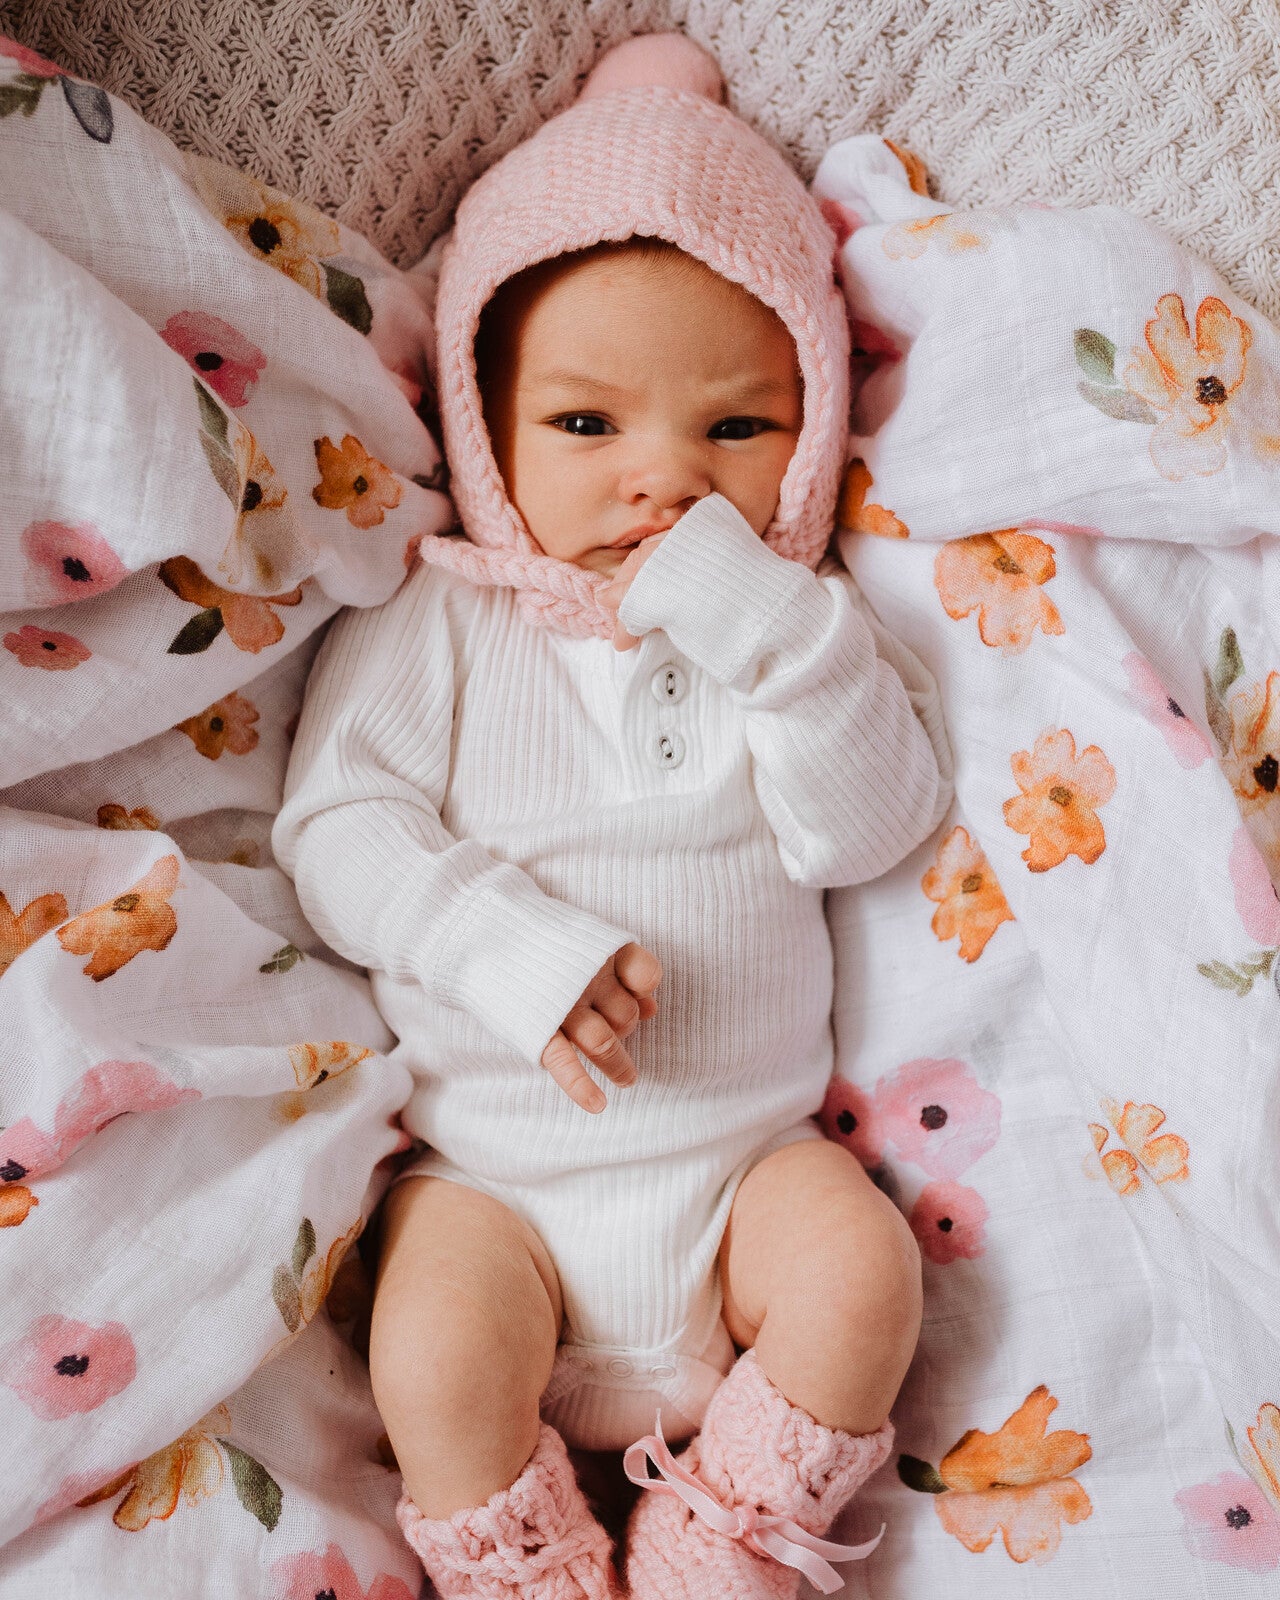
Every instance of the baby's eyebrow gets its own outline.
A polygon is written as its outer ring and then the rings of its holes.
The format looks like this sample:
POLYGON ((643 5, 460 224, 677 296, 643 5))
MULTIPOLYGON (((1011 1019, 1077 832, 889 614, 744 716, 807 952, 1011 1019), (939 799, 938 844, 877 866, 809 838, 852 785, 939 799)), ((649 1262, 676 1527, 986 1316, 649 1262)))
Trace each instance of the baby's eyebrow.
POLYGON ((610 396, 626 395, 629 391, 624 388, 570 369, 552 369, 547 371, 533 373, 527 381, 527 387, 544 388, 556 388, 576 391, 587 390, 610 396))

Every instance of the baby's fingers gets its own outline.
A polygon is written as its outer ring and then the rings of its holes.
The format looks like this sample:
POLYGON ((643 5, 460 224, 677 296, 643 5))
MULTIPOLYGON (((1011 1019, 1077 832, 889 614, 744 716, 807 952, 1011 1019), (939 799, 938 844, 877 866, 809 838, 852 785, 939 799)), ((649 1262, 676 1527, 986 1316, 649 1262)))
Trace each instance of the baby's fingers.
MULTIPOLYGON (((622 947, 614 957, 614 971, 619 982, 636 997, 651 997, 662 980, 662 967, 656 956, 641 945, 631 942, 622 947)), ((642 1001, 642 1015, 652 1014, 644 1009, 642 1001)))
POLYGON ((606 1104, 606 1097, 586 1071, 572 1045, 562 1031, 558 1031, 542 1053, 541 1062, 544 1068, 563 1091, 584 1110, 593 1113, 603 1110, 606 1104))
POLYGON ((635 1069, 630 1057, 607 1018, 594 1008, 581 1004, 572 1009, 562 1025, 561 1031, 581 1052, 611 1080, 621 1085, 629 1084, 635 1077, 635 1069))

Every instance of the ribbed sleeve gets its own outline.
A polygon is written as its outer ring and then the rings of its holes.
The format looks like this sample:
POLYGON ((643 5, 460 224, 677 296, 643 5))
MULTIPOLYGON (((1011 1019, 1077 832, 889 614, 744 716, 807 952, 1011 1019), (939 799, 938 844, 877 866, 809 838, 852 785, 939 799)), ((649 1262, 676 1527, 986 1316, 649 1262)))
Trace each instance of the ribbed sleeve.
MULTIPOLYGON (((448 832, 439 811, 449 778, 455 663, 443 596, 456 581, 427 570, 413 577, 390 604, 371 612, 348 612, 334 625, 313 672, 272 840, 278 858, 294 878, 302 905, 325 941, 354 962, 418 983, 433 1000, 468 1013, 533 1065, 600 965, 632 937, 624 931, 544 893, 525 871, 448 832)), ((505 771, 499 758, 490 776, 494 786, 515 790, 525 779, 514 763, 505 771)))
MULTIPOLYGON (((897 671, 877 652, 877 637, 851 577, 842 570, 824 578, 775 554, 728 501, 716 494, 699 502, 667 535, 633 580, 619 612, 624 627, 638 635, 660 627, 677 649, 731 691, 745 712, 757 796, 776 837, 784 867, 796 882, 817 888, 865 882, 887 871, 927 837, 943 813, 949 794, 949 770, 941 770, 934 740, 942 737, 940 717, 927 729, 897 671)), ((931 698, 923 692, 921 710, 927 717, 931 698)), ((929 677, 911 656, 917 676, 929 677)))

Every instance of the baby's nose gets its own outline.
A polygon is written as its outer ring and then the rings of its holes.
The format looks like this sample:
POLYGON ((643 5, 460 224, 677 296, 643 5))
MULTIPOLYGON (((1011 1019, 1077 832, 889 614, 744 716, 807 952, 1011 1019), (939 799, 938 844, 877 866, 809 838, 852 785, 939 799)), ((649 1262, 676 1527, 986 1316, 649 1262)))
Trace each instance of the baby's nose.
POLYGON ((620 497, 632 505, 646 499, 659 507, 683 510, 710 492, 711 487, 706 471, 693 453, 677 444, 659 444, 640 449, 624 473, 620 488, 620 497))

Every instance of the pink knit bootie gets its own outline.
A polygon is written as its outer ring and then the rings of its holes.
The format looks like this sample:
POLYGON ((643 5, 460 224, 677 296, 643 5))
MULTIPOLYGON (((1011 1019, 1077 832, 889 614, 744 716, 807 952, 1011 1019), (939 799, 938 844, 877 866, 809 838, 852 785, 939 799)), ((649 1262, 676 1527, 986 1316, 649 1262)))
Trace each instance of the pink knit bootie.
POLYGON ((820 1538, 853 1494, 887 1458, 894 1434, 888 1421, 875 1433, 857 1436, 822 1426, 777 1391, 750 1350, 742 1356, 711 1398, 701 1432, 675 1461, 656 1438, 642 1441, 628 1452, 628 1470, 634 1481, 648 1481, 629 1522, 626 1573, 630 1600, 795 1600, 802 1571, 823 1593, 834 1593, 844 1582, 829 1562, 868 1555, 878 1539, 859 1547, 831 1546, 820 1538), (659 1466, 661 1478, 647 1478, 647 1455, 659 1466))
POLYGON ((395 1513, 403 1534, 429 1574, 441 1600, 616 1600, 618 1592, 611 1564, 610 1540, 592 1516, 578 1485, 563 1442, 554 1429, 542 1423, 537 1448, 518 1479, 509 1488, 493 1495, 484 1507, 460 1510, 447 1519, 426 1519, 407 1495, 403 1496, 395 1513))

